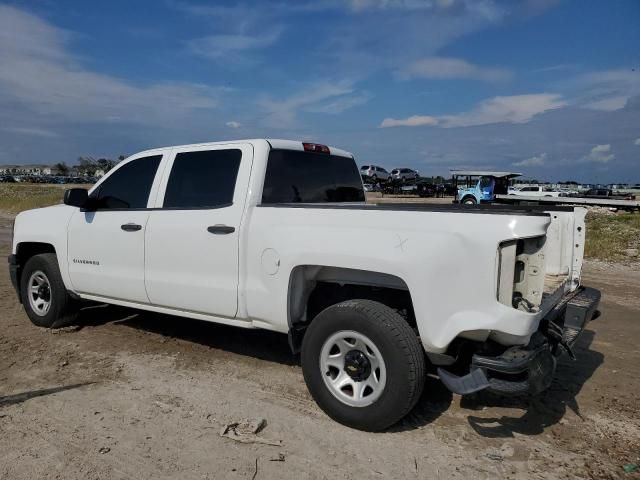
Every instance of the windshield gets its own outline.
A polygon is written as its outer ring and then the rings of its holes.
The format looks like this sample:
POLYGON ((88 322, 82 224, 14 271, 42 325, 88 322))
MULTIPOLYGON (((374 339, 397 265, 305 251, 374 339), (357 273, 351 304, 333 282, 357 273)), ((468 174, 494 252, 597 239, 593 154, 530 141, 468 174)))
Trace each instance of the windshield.
POLYGON ((262 204, 288 203, 365 202, 365 197, 361 177, 356 164, 353 158, 309 152, 289 150, 271 150, 269 155, 263 190, 262 204))

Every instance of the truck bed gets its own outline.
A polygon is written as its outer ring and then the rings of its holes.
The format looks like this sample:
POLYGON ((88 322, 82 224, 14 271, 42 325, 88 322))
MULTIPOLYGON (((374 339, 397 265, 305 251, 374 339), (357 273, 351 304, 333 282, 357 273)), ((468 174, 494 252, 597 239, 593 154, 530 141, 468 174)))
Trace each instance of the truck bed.
POLYGON ((431 212, 454 213, 512 215, 549 216, 549 211, 557 211, 572 212, 574 208, 563 206, 510 205, 502 204, 481 204, 477 205, 449 204, 426 204, 404 203, 334 203, 276 203, 278 204, 258 205, 258 207, 263 207, 317 209, 336 209, 378 211, 418 211, 431 212))

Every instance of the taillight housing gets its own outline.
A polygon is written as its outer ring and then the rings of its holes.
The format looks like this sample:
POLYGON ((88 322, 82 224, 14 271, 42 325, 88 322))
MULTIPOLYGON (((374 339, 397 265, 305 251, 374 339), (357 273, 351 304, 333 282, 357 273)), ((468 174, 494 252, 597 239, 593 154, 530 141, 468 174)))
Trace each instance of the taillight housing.
POLYGON ((328 146, 320 144, 312 143, 304 143, 303 141, 303 147, 305 151, 308 151, 317 153, 330 154, 330 150, 328 146))

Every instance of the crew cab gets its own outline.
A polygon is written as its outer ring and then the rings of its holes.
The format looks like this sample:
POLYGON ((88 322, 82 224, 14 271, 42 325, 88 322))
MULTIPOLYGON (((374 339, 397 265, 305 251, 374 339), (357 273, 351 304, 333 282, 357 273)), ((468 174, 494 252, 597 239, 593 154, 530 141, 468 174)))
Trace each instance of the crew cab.
POLYGON ((428 367, 434 367, 445 385, 455 393, 466 394, 485 389, 501 393, 536 394, 551 384, 558 354, 568 351, 597 309, 600 292, 582 286, 580 280, 585 236, 584 209, 469 205, 366 204, 359 169, 351 153, 324 145, 283 140, 258 139, 159 148, 138 153, 121 162, 88 191, 80 188, 66 190, 64 204, 20 213, 15 220, 10 267, 11 280, 31 322, 42 327, 56 327, 72 322, 83 301, 101 302, 252 329, 266 329, 286 334, 293 353, 300 353, 303 375, 312 396, 328 415, 347 426, 374 431, 393 425, 413 408, 422 392, 428 367))

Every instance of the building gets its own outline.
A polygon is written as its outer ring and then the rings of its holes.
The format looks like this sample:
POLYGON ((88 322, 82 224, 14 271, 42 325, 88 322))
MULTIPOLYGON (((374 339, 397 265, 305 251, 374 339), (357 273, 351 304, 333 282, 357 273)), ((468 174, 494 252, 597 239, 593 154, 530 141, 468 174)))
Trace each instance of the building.
POLYGON ((55 175, 60 175, 60 172, 52 166, 48 165, 4 165, 0 167, 0 175, 23 175, 32 176, 55 175))

